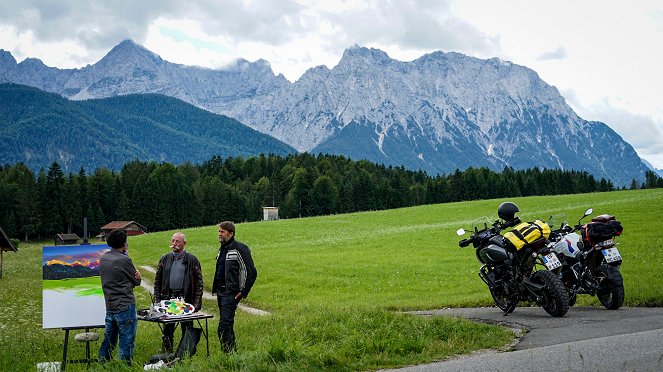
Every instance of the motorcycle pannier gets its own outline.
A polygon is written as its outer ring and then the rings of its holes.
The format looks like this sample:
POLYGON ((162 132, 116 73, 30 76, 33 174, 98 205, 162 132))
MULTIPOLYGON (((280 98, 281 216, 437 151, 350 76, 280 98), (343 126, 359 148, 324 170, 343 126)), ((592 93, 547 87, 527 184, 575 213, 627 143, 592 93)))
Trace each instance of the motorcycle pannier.
POLYGON ((550 236, 551 229, 546 223, 539 220, 532 222, 525 222, 515 226, 513 230, 504 234, 504 238, 508 241, 518 250, 522 249, 526 245, 536 241, 542 238, 546 239, 550 236))
POLYGON ((619 221, 612 219, 605 223, 603 222, 592 222, 582 226, 581 231, 582 239, 586 249, 593 247, 597 243, 604 241, 613 237, 621 235, 623 228, 619 221))

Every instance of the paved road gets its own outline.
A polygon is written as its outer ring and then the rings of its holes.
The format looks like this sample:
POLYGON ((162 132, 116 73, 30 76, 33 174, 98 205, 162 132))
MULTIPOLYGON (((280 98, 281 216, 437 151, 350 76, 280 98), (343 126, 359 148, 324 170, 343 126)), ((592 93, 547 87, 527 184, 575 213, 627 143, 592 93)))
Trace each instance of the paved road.
POLYGON ((446 361, 400 369, 398 371, 418 372, 431 371, 593 371, 663 371, 663 308, 624 308, 614 311, 596 307, 573 307, 563 318, 553 318, 539 307, 519 307, 511 314, 505 317, 498 308, 463 308, 413 312, 415 314, 430 316, 456 316, 484 322, 502 324, 522 331, 522 335, 509 352, 490 351, 480 352, 470 356, 457 357, 446 361))

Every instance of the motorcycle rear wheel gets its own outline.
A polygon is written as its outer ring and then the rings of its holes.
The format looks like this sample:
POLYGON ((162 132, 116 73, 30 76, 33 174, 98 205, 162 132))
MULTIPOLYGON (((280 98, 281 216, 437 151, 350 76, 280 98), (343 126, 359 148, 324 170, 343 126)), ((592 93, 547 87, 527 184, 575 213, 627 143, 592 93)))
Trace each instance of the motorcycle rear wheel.
POLYGON ((560 317, 566 314, 569 309, 569 297, 566 289, 558 276, 551 272, 546 270, 542 270, 534 273, 532 280, 537 283, 545 285, 545 287, 542 292, 543 298, 538 304, 549 314, 554 317, 560 317))
POLYGON ((605 269, 607 277, 607 270, 611 270, 611 276, 609 276, 601 282, 601 286, 597 292, 597 296, 602 305, 607 309, 612 310, 617 310, 623 305, 624 297, 624 288, 623 284, 615 284, 618 283, 624 283, 621 274, 618 269, 609 267, 605 269), (612 277, 612 279, 608 278, 612 277))

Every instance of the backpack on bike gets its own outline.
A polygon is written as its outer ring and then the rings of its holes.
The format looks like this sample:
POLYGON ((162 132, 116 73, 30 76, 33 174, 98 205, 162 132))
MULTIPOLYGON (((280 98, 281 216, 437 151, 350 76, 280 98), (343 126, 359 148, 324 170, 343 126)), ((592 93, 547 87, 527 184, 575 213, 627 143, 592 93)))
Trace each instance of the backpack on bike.
POLYGON ((524 222, 515 226, 511 231, 504 234, 505 240, 511 243, 518 251, 529 244, 536 244, 540 242, 544 242, 550 235, 551 230, 548 224, 539 220, 532 222, 524 222))

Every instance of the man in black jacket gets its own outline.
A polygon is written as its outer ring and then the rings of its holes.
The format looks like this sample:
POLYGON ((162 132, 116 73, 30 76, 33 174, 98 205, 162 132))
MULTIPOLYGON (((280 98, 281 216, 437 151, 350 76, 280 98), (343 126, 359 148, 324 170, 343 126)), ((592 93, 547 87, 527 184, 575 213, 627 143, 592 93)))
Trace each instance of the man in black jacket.
POLYGON ((220 315, 218 334, 222 348, 226 352, 233 352, 236 348, 236 341, 234 331, 234 317, 237 306, 242 299, 247 297, 257 277, 257 271, 254 265, 250 250, 245 244, 235 240, 235 224, 230 221, 223 221, 218 226, 218 235, 221 245, 216 260, 216 268, 212 290, 212 293, 216 293, 220 315))
MULTIPOLYGON (((196 311, 200 310, 202 306, 203 286, 203 277, 200 263, 197 257, 185 250, 186 238, 184 234, 180 232, 176 232, 172 237, 170 247, 172 251, 162 256, 158 264, 154 284, 155 301, 158 303, 162 300, 181 297, 187 303, 193 305, 196 311)), ((162 347, 164 351, 173 352, 173 342, 175 327, 175 323, 164 324, 162 340, 162 347)), ((193 321, 181 322, 182 332, 183 336, 187 329, 193 327, 193 321)))

